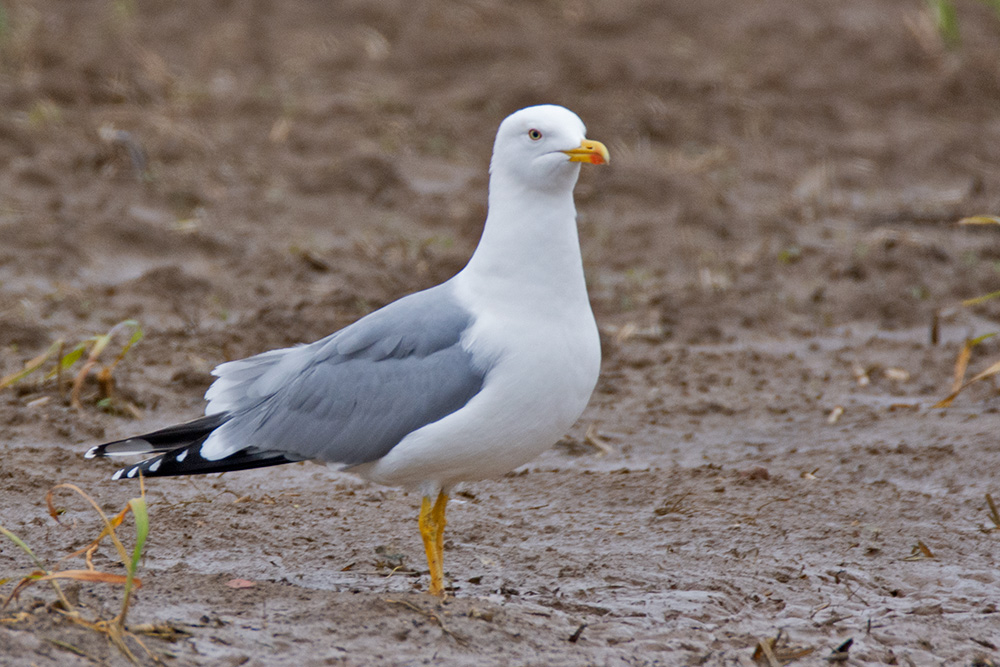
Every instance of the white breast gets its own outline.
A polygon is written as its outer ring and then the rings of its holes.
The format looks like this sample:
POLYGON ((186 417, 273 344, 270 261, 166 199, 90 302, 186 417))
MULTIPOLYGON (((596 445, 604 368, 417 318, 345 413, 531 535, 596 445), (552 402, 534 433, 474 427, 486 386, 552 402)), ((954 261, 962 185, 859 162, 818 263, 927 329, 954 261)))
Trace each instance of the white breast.
POLYGON ((455 280, 456 294, 476 315, 475 323, 462 339, 476 361, 489 368, 482 390, 464 408, 407 436, 381 460, 358 468, 357 472, 378 483, 411 487, 421 485, 448 487, 457 482, 499 476, 523 464, 554 444, 581 415, 596 385, 600 363, 600 344, 596 325, 589 304, 574 297, 554 304, 548 297, 518 304, 505 298, 493 303, 480 292, 474 301, 469 293, 476 288, 473 280, 455 280))

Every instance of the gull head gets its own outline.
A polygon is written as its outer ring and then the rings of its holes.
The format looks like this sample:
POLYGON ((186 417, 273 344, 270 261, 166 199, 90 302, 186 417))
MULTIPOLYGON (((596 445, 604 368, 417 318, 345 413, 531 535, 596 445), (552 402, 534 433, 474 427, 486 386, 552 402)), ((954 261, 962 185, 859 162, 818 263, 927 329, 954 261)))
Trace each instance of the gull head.
POLYGON ((549 191, 571 190, 576 181, 581 163, 606 164, 609 159, 608 151, 602 143, 586 139, 586 127, 577 115, 564 107, 552 105, 541 105, 522 109, 507 117, 501 124, 497 133, 490 170, 492 177, 514 182, 526 189, 549 191))

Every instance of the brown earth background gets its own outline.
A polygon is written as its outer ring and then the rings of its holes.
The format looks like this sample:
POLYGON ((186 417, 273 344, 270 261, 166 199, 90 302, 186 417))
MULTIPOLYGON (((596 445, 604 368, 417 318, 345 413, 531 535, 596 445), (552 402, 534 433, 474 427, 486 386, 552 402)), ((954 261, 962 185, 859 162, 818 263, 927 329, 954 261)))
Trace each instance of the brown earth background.
MULTIPOLYGON (((997 389, 989 381, 972 387, 947 410, 931 408, 949 389, 954 361, 965 339, 1000 330, 1000 305, 962 308, 959 301, 1000 289, 998 227, 956 226, 962 216, 1000 212, 1000 21, 983 1, 956 1, 961 42, 948 49, 921 0, 702 2, 636 0, 282 1, 0 0, 0 376, 15 371, 58 339, 74 344, 134 317, 146 335, 115 370, 115 398, 101 407, 96 381, 85 384, 81 411, 41 372, 0 393, 0 521, 50 563, 91 541, 101 526, 81 500, 61 494, 62 526, 48 517, 44 494, 57 482, 75 482, 113 513, 139 492, 134 484, 109 482, 114 463, 82 460, 88 445, 200 415, 211 368, 222 361, 322 337, 375 308, 456 273, 474 249, 485 213, 486 171, 495 128, 506 114, 533 103, 561 103, 577 112, 613 155, 609 168, 585 169, 577 194, 583 254, 605 351, 601 382, 583 419, 553 450, 504 479, 466 486, 450 510, 446 570, 453 596, 442 605, 429 598, 415 519, 418 497, 303 464, 219 477, 148 481, 151 528, 130 623, 168 623, 191 634, 178 640, 144 639, 168 665, 751 665, 759 642, 774 646, 757 664, 826 664, 833 651, 853 665, 994 665, 1000 658, 998 539, 984 497, 1000 493, 997 389)), ((127 664, 103 636, 61 619, 50 589, 35 584, 0 613, 0 665, 127 664)), ((119 586, 71 583, 65 586, 87 617, 111 618, 121 602, 119 586)), ((35 567, 21 550, 0 539, 0 594, 35 567)), ((971 357, 974 371, 1000 357, 1000 345, 986 340, 971 357)), ((93 559, 99 570, 123 571, 107 545, 93 559)))

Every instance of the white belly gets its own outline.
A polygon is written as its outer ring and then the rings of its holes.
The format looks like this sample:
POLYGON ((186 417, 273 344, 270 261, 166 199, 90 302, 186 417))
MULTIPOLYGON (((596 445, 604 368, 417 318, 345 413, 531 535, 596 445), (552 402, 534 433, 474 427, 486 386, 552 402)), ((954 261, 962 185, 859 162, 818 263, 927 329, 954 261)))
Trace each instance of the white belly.
POLYGON ((480 321, 469 331, 468 348, 489 367, 482 390, 462 409, 407 436, 381 460, 355 468, 360 475, 379 483, 396 486, 449 487, 457 482, 499 476, 525 463, 553 445, 579 417, 590 398, 599 374, 600 346, 596 325, 588 308, 568 321, 564 313, 559 318, 508 318, 504 321, 480 321))

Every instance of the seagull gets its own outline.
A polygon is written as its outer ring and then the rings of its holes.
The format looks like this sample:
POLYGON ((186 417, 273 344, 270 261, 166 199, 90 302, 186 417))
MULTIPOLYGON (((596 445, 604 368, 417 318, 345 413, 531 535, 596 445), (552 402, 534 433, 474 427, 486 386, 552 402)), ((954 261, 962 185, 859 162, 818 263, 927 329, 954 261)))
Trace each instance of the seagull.
POLYGON ((490 166, 488 213, 480 242, 464 269, 440 285, 401 298, 314 343, 270 351, 215 367, 203 418, 91 448, 85 458, 139 455, 147 459, 114 472, 113 479, 229 472, 307 460, 333 465, 379 484, 418 490, 422 495, 418 523, 428 561, 430 594, 444 597, 443 544, 446 505, 454 484, 500 476, 527 462, 554 444, 580 417, 597 383, 601 357, 599 336, 586 289, 573 194, 581 163, 600 165, 610 161, 605 145, 586 138, 584 125, 577 115, 561 106, 543 105, 517 110, 499 125, 490 166))

